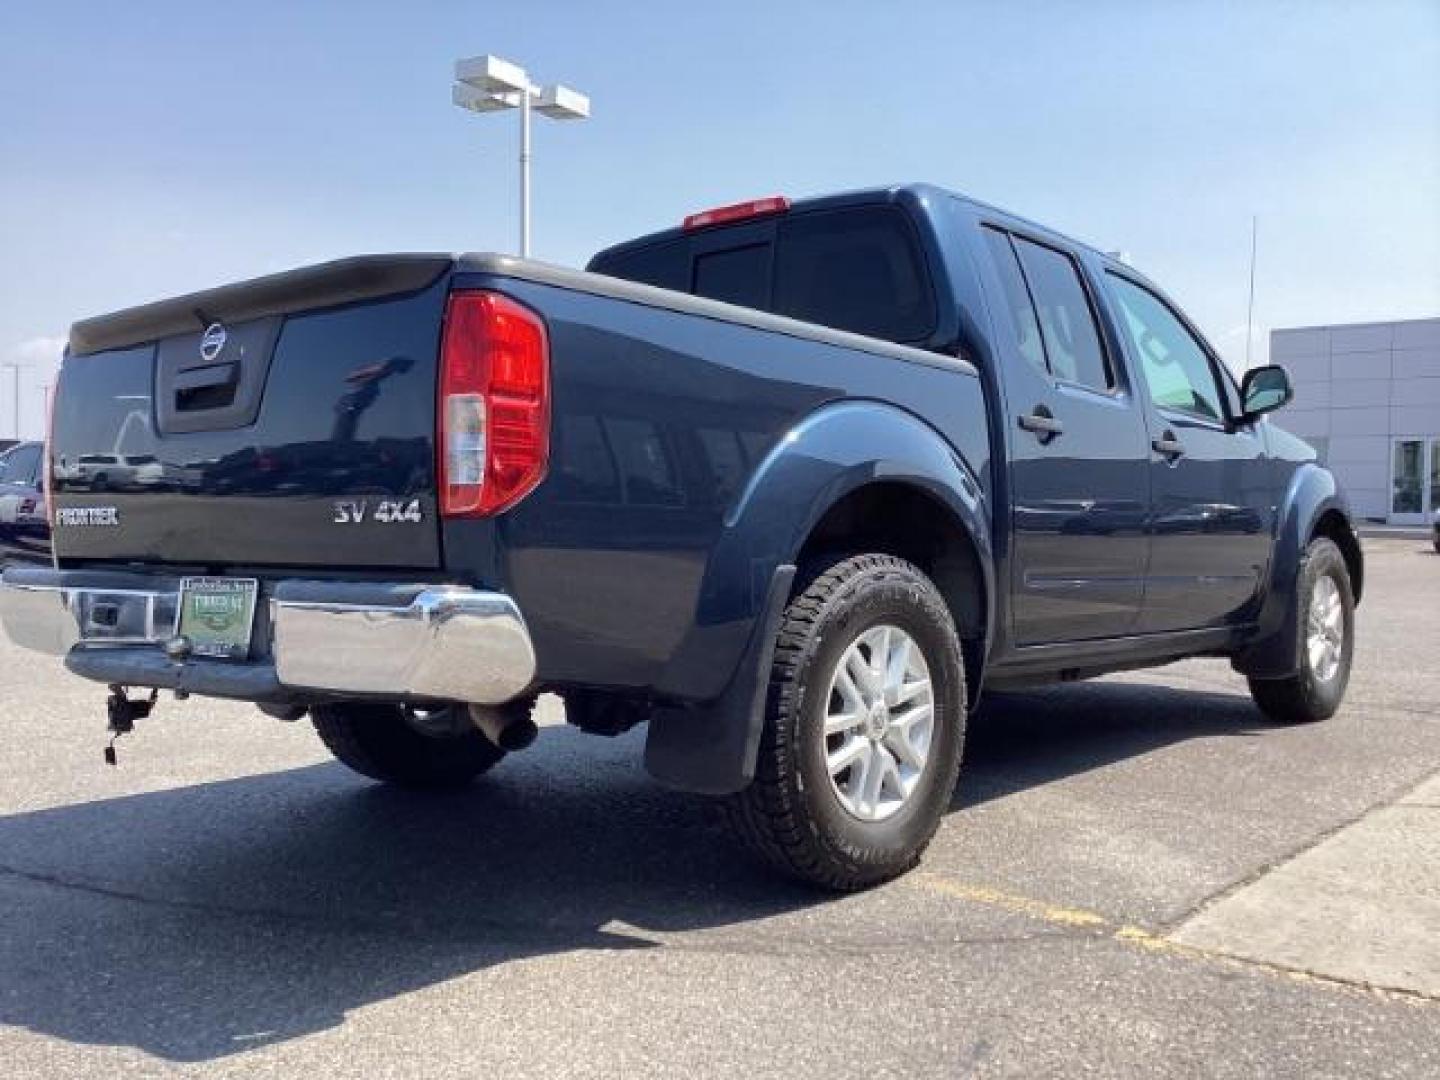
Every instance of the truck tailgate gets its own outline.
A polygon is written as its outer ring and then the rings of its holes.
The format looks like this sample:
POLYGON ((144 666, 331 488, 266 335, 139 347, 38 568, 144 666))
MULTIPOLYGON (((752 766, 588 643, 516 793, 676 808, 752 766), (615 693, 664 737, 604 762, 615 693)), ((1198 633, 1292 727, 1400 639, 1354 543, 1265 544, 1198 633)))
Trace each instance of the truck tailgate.
POLYGON ((57 386, 51 443, 56 556, 63 561, 160 563, 221 569, 230 566, 434 568, 440 564, 434 442, 437 355, 451 262, 450 256, 366 256, 232 285, 76 324, 57 386))

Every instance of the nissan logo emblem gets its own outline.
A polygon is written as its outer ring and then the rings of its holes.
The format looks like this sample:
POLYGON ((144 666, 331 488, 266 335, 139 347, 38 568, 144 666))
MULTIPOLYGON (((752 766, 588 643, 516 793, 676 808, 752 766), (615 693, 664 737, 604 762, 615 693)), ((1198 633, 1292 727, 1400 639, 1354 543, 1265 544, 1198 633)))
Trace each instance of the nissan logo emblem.
POLYGON ((213 361, 219 356, 227 341, 227 333, 224 327, 217 322, 210 325, 203 333, 200 345, 200 352, 203 359, 207 361, 213 361))

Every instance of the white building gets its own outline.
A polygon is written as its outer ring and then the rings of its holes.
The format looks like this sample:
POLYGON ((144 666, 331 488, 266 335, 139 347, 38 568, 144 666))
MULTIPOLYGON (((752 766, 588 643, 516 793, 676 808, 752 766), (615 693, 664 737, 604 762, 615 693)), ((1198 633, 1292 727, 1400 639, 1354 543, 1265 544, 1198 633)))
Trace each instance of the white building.
POLYGON ((1279 425, 1312 443, 1346 489, 1357 517, 1396 524, 1427 523, 1430 511, 1440 509, 1440 318, 1283 329, 1271 331, 1270 362, 1285 366, 1295 387, 1295 401, 1275 418, 1279 425))

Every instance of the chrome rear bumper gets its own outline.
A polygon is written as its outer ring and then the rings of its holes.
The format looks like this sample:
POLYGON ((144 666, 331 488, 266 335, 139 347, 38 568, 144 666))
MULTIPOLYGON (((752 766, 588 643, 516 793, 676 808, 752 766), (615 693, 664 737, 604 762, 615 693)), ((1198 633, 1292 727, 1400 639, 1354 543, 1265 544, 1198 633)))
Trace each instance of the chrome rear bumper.
MULTIPOLYGON (((279 683, 294 690, 497 704, 521 695, 535 679, 536 657, 522 615, 512 599, 501 593, 449 586, 285 580, 265 585, 268 621, 257 627, 249 665, 272 665, 279 683)), ((175 636, 179 607, 179 579, 120 573, 18 568, 7 570, 0 582, 0 621, 16 645, 58 656, 130 646, 157 650, 175 636)), ((106 665, 90 663, 76 667, 88 674, 106 665)), ((214 661, 175 661, 175 666, 210 664, 214 661)))

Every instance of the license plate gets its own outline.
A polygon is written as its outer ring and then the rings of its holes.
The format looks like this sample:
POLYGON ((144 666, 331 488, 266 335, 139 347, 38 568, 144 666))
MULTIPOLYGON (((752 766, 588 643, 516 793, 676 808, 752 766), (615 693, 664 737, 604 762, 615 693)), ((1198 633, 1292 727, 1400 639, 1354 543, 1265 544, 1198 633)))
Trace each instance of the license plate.
POLYGON ((182 580, 178 633, 190 641, 192 655, 241 661, 247 657, 254 618, 258 585, 255 579, 212 577, 187 577, 182 580))

